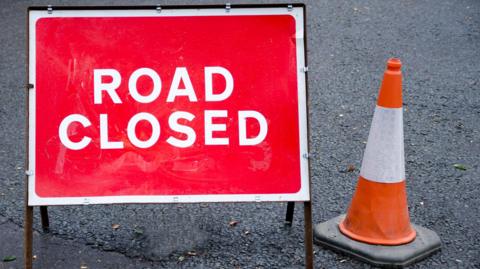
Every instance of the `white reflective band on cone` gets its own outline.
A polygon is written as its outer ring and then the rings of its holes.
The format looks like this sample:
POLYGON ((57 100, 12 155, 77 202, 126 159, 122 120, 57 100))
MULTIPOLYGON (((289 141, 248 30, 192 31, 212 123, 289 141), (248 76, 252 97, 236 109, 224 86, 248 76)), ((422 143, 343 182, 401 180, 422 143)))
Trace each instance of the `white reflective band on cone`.
POLYGON ((405 180, 404 146, 403 127, 403 113, 402 108, 387 108, 376 106, 362 163, 360 174, 365 179, 376 182, 385 183, 396 183, 405 180))

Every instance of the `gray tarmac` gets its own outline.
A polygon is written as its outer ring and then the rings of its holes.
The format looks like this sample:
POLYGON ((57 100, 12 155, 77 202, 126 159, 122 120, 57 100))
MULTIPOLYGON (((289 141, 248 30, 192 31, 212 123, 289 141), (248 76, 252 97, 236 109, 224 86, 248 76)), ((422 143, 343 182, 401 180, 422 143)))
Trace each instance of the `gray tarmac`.
MULTIPOLYGON (((401 57, 404 65, 404 117, 406 162, 409 208, 412 222, 436 231, 442 239, 442 251, 410 268, 480 268, 480 119, 480 1, 476 0, 369 1, 306 1, 308 18, 309 91, 313 210, 314 223, 323 222, 345 212, 354 190, 377 94, 386 60, 393 56, 401 57), (467 170, 456 169, 453 164, 462 164, 467 170), (347 172, 348 165, 356 166, 355 172, 347 172)), ((283 224, 286 204, 254 204, 142 205, 108 205, 50 207, 51 229, 49 235, 41 232, 38 209, 35 214, 35 267, 41 268, 302 268, 304 264, 302 205, 297 203, 293 227, 285 228, 283 224), (231 220, 239 221, 235 227, 228 226, 231 220), (119 229, 112 229, 112 224, 119 224, 119 229)), ((16 255, 17 261, 0 263, 0 268, 21 268, 25 143, 25 34, 26 6, 31 5, 53 5, 132 4, 132 1, 4 1, 0 2, 0 258, 16 255)), ((365 268, 369 266, 315 245, 315 268, 365 268)), ((135 1, 139 4, 164 4, 199 3, 195 1, 135 1)))

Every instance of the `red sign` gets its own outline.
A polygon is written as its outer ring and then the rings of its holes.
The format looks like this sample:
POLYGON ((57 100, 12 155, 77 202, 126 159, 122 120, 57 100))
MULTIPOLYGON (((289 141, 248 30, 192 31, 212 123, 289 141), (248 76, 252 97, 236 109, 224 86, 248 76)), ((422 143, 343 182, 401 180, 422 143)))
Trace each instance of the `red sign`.
POLYGON ((55 11, 50 15, 45 11, 30 11, 30 83, 34 85, 29 94, 30 109, 29 114, 29 181, 30 205, 145 202, 258 201, 280 201, 309 200, 308 172, 307 151, 304 60, 303 9, 269 8, 242 9, 228 11, 221 9, 154 10, 102 11, 83 10, 55 11))

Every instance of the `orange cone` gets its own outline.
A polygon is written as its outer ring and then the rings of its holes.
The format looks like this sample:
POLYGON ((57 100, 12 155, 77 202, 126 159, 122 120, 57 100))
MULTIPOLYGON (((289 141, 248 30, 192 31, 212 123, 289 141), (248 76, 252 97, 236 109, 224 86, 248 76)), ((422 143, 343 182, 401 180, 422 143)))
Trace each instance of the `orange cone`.
POLYGON ((345 220, 339 224, 340 231, 346 235, 356 240, 372 244, 387 245, 398 245, 410 242, 414 239, 416 234, 410 224, 407 202, 405 178, 402 107, 402 84, 401 63, 399 59, 393 58, 388 61, 375 110, 358 182, 357 187, 345 220))
POLYGON ((366 148, 364 154, 357 186, 346 216, 342 215, 319 224, 314 227, 314 239, 317 243, 352 256, 369 263, 380 266, 404 267, 430 255, 441 248, 441 241, 437 234, 433 231, 410 223, 407 201, 405 175, 405 169, 403 135, 402 82, 401 63, 399 59, 393 58, 388 60, 372 122, 366 148))

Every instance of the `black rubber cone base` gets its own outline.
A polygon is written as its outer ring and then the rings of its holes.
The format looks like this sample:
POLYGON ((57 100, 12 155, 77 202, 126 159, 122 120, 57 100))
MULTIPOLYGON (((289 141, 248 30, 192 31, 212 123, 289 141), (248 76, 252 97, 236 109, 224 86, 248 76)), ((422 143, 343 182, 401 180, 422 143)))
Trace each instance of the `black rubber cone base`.
POLYGON ((349 255, 374 265, 384 267, 393 267, 395 268, 407 266, 428 256, 441 248, 441 241, 437 234, 433 231, 416 225, 412 225, 417 234, 415 240, 407 244, 396 246, 372 245, 353 240, 341 233, 337 225, 344 219, 345 215, 341 215, 326 222, 316 225, 314 229, 314 242, 332 249, 349 255))

